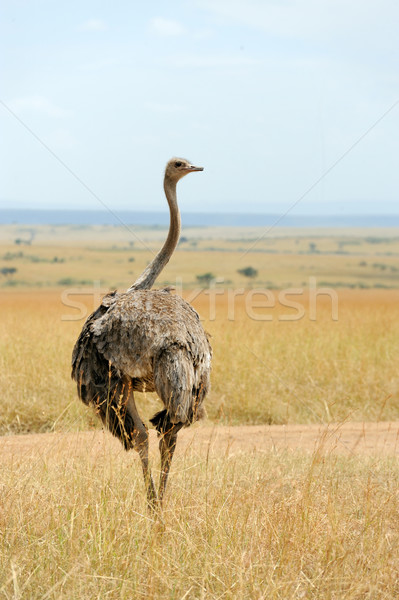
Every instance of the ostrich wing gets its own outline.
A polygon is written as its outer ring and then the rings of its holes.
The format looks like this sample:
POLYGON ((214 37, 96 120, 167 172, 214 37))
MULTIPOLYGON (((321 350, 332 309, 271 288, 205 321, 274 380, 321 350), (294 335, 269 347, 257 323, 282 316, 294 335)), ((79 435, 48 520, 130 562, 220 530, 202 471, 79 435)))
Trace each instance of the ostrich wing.
POLYGON ((107 360, 120 374, 134 378, 153 379, 154 362, 167 350, 172 347, 184 349, 188 359, 196 370, 210 370, 211 349, 207 335, 203 329, 196 311, 179 296, 175 296, 161 290, 137 290, 131 292, 109 295, 105 297, 100 307, 89 317, 75 346, 73 361, 74 369, 84 358, 89 346, 94 345, 97 352, 107 360))

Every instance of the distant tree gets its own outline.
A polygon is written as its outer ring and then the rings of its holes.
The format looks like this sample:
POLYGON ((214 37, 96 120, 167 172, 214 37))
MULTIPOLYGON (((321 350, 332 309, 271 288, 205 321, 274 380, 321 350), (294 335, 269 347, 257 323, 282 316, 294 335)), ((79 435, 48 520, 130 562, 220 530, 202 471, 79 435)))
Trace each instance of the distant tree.
POLYGON ((201 275, 197 275, 196 278, 198 282, 204 285, 209 285, 211 281, 215 279, 216 277, 213 273, 209 272, 206 273, 201 275))
POLYGON ((237 270, 238 273, 245 276, 245 277, 252 278, 256 278, 258 275, 258 270, 250 266, 248 267, 237 270))
POLYGON ((179 244, 187 243, 188 242, 188 238, 184 236, 181 236, 179 240, 179 244))
POLYGON ((3 267, 0 271, 2 275, 7 276, 15 274, 17 272, 17 268, 13 267, 3 267))
POLYGON ((309 245, 309 251, 310 253, 314 253, 318 252, 316 243, 312 242, 310 242, 309 245))
POLYGON ((14 242, 17 245, 23 245, 30 246, 32 242, 33 238, 32 236, 31 239, 27 240, 26 240, 19 238, 15 239, 14 242))

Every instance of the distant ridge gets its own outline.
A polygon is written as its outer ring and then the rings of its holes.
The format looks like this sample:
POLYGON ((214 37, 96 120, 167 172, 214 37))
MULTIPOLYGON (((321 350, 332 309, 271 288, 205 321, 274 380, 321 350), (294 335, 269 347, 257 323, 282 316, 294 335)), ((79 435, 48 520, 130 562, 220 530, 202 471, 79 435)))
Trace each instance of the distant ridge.
MULTIPOLYGON (((399 227, 399 215, 289 215, 282 217, 280 215, 266 214, 202 213, 196 213, 182 212, 182 220, 185 226, 231 226, 244 227, 269 226, 276 225, 282 227, 399 227)), ((154 226, 169 226, 169 216, 167 211, 159 212, 130 211, 124 210, 114 212, 117 217, 108 211, 100 210, 53 210, 29 209, 25 210, 9 209, 0 210, 0 224, 42 225, 105 225, 116 226, 122 223, 129 225, 154 226)))

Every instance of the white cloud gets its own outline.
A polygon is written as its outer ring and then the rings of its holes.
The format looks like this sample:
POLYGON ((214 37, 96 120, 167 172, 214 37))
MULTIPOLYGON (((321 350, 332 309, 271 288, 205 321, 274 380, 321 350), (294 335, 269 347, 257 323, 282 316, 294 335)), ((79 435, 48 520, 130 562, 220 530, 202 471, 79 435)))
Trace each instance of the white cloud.
POLYGON ((46 97, 38 95, 33 95, 28 97, 18 98, 11 102, 12 107, 16 112, 21 111, 38 112, 53 118, 65 118, 72 115, 72 111, 59 107, 54 104, 46 97))
POLYGON ((107 27, 106 23, 102 20, 93 18, 88 20, 85 23, 81 24, 78 28, 79 31, 104 31, 108 28, 107 27))
POLYGON ((160 17, 156 17, 150 21, 150 31, 156 34, 164 36, 179 36, 185 34, 186 32, 185 28, 178 22, 174 20, 167 19, 160 17))

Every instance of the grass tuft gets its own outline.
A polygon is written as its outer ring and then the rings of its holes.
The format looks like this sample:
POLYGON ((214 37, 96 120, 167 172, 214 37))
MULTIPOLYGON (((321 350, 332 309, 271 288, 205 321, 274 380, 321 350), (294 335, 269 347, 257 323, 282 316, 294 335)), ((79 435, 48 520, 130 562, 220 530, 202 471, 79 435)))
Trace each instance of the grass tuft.
POLYGON ((59 441, 40 457, 16 456, 1 463, 1 480, 0 597, 37 599, 148 598, 270 599, 291 598, 355 599, 396 598, 399 592, 398 573, 399 536, 397 526, 399 472, 396 460, 326 455, 323 451, 323 439, 313 455, 287 451, 245 454, 210 450, 200 455, 189 449, 183 454, 177 453, 162 519, 156 521, 147 510, 139 464, 131 454, 117 453, 105 435, 103 444, 73 452, 59 441))

